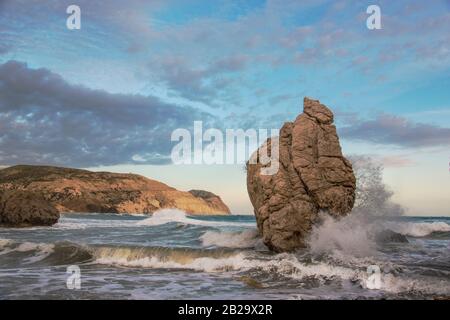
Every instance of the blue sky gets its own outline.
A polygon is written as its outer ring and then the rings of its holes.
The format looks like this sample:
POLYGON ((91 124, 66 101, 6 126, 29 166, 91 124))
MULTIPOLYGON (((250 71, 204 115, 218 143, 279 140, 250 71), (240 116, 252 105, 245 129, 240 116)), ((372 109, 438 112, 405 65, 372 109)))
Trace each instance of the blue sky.
POLYGON ((245 175, 241 165, 177 167, 168 163, 168 155, 172 146, 169 133, 175 128, 192 126, 193 120, 203 120, 206 126, 225 128, 277 128, 300 113, 303 95, 319 99, 335 112, 337 126, 345 154, 368 154, 385 164, 385 181, 395 193, 394 199, 406 207, 409 214, 434 215, 449 215, 450 195, 450 1, 280 1, 136 1, 71 1, 0 0, 0 166, 20 163, 51 164, 139 173, 161 180, 182 189, 199 188, 211 190, 222 196, 235 213, 251 213, 251 207, 245 190, 245 175), (366 9, 372 3, 381 7, 382 30, 366 29, 366 9), (68 30, 66 9, 72 3, 81 7, 81 30, 68 30))

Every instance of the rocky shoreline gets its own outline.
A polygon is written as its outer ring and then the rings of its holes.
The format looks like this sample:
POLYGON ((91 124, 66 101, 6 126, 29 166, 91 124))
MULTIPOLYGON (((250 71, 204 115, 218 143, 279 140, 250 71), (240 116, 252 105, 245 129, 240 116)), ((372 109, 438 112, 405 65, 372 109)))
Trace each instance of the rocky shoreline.
POLYGON ((127 213, 150 214, 160 209, 169 208, 174 208, 182 210, 190 214, 207 215, 223 215, 230 214, 230 210, 220 197, 210 192, 199 190, 192 190, 188 192, 178 190, 163 183, 134 174, 126 174, 106 172, 93 172, 85 170, 57 167, 20 165, 10 167, 0 170, 0 225, 12 227, 17 227, 41 225, 51 225, 57 222, 60 214, 74 212, 99 213, 127 213))

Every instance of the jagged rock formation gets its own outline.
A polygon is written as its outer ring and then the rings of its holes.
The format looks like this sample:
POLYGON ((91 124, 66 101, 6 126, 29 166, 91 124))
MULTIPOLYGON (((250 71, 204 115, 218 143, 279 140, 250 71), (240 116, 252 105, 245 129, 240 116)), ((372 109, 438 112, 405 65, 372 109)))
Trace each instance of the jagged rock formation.
MULTIPOLYGON (((258 228, 263 237, 264 243, 274 251, 290 251, 306 246, 305 240, 314 223, 318 220, 318 211, 324 211, 334 216, 342 216, 350 212, 353 206, 355 197, 355 177, 350 163, 342 154, 335 126, 333 124, 333 112, 318 101, 304 98, 304 112, 298 116, 294 122, 286 122, 280 131, 279 142, 279 170, 274 175, 262 175, 260 169, 266 165, 259 163, 247 163, 247 187, 257 221, 258 228)), ((273 142, 269 138, 265 145, 261 146, 258 151, 264 148, 271 149, 273 142)))
MULTIPOLYGON (((14 225, 21 220, 18 216, 25 212, 35 213, 41 215, 47 211, 52 218, 55 212, 60 213, 79 212, 116 213, 150 213, 163 208, 177 208, 192 214, 207 215, 229 214, 230 210, 219 197, 209 192, 198 196, 193 192, 180 191, 163 183, 133 174, 124 174, 104 172, 92 172, 85 170, 43 166, 31 166, 19 165, 0 170, 0 223, 14 225), (13 202, 15 210, 11 210, 13 202), (28 201, 33 198, 33 202, 28 201)), ((52 224, 52 219, 42 219, 43 224, 52 224)), ((34 224, 32 217, 23 220, 34 224)))

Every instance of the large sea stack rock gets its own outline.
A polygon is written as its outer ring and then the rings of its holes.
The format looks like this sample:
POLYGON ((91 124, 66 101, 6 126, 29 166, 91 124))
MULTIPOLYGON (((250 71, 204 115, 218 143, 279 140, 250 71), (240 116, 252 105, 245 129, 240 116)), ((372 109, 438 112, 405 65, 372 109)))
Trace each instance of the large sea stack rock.
POLYGON ((34 212, 37 216, 39 212, 47 212, 67 213, 71 212, 88 213, 140 213, 149 214, 161 209, 173 208, 182 210, 190 214, 207 215, 223 215, 230 214, 230 210, 219 197, 212 193, 204 191, 187 192, 178 190, 165 184, 139 175, 105 172, 93 172, 85 170, 45 166, 37 166, 19 165, 0 170, 0 193, 15 200, 8 200, 6 208, 0 208, 0 212, 6 220, 13 216, 15 212, 34 212), (9 209, 10 203, 14 203, 14 210, 9 209), (28 197, 32 197, 33 202, 27 201, 28 197))
MULTIPOLYGON (((257 221, 258 228, 263 237, 264 243, 271 249, 278 252, 295 250, 304 247, 307 236, 314 223, 318 222, 318 212, 322 211, 336 217, 343 216, 350 212, 353 207, 355 196, 355 178, 351 164, 342 154, 336 129, 333 123, 333 114, 330 109, 318 101, 304 98, 304 112, 298 116, 294 122, 286 122, 280 130, 279 143, 279 170, 274 175, 262 175, 260 170, 264 165, 259 163, 253 164, 247 163, 247 187, 257 221)), ((269 138, 265 145, 260 147, 258 151, 265 147, 271 149, 272 142, 269 138)))

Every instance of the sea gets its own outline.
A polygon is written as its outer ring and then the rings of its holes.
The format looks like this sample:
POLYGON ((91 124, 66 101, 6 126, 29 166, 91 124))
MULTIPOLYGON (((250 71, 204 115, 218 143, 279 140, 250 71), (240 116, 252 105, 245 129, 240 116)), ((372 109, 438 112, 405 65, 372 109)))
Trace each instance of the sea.
POLYGON ((98 214, 87 213, 63 214, 56 225, 50 227, 12 228, 0 228, 0 299, 265 299, 438 299, 450 297, 450 217, 398 217, 370 223, 378 226, 368 225, 346 226, 333 221, 326 221, 313 232, 306 248, 293 253, 273 253, 266 248, 257 232, 255 218, 251 215, 207 216, 191 216, 179 210, 165 209, 150 215, 98 214), (381 227, 406 237, 407 242, 387 241, 378 242, 372 231, 381 227))

